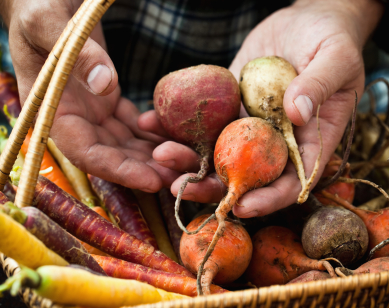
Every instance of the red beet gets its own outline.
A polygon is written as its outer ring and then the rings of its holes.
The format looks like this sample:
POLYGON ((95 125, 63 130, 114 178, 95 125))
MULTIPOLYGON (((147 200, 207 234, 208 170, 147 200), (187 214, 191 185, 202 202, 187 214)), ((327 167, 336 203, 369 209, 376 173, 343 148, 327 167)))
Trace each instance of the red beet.
POLYGON ((239 86, 234 76, 225 68, 213 65, 201 65, 176 71, 164 76, 158 83, 154 92, 154 106, 158 116, 164 128, 175 141, 190 146, 201 155, 201 167, 196 177, 187 177, 180 188, 176 202, 176 219, 181 229, 187 233, 178 216, 178 210, 182 194, 188 182, 197 183, 204 178, 208 170, 212 151, 218 137, 226 125, 238 118, 241 103, 239 86))

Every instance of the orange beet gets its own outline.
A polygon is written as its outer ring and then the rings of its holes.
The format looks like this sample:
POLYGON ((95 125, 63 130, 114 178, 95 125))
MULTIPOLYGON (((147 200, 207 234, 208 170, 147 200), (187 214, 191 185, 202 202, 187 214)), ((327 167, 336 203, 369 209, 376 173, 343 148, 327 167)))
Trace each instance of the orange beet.
MULTIPOLYGON (((226 196, 220 203, 215 213, 218 223, 218 227, 209 246, 203 261, 198 270, 198 276, 207 275, 202 270, 218 241, 223 235, 226 225, 225 220, 228 214, 241 196, 248 191, 261 187, 270 183, 280 176, 286 164, 288 157, 288 150, 285 141, 280 132, 273 128, 271 124, 262 119, 254 117, 250 117, 237 120, 231 123, 223 130, 216 143, 214 155, 214 160, 216 172, 223 182, 228 188, 228 192, 226 196)), ((212 276, 201 280, 202 289, 203 293, 209 294, 209 285, 212 280, 212 276)))
MULTIPOLYGON (((224 284, 232 282, 241 276, 247 267, 250 261, 252 253, 252 243, 249 235, 242 225, 227 221, 225 230, 223 236, 219 239, 218 244, 205 264, 202 279, 209 283, 208 288, 212 281, 217 284, 224 284)), ((203 260, 205 254, 210 244, 218 226, 217 220, 214 218, 207 223, 196 235, 190 235, 183 233, 180 244, 180 254, 184 266, 194 273, 197 273, 200 264, 203 260)), ((186 228, 190 231, 196 230, 211 214, 205 214, 192 221, 186 228)))
POLYGON ((333 268, 327 261, 311 259, 306 255, 303 249, 300 238, 290 230, 286 228, 278 226, 270 226, 260 230, 252 237, 253 247, 253 253, 252 258, 245 275, 248 281, 258 287, 262 287, 277 284, 284 284, 311 270, 318 270, 323 271, 327 270, 332 277, 336 277, 333 268))

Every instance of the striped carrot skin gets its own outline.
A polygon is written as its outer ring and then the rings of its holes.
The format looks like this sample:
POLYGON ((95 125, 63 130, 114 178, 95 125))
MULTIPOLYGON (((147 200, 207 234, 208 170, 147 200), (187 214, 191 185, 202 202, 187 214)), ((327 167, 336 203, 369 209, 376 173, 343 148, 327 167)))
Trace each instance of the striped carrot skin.
POLYGON ((34 205, 74 236, 83 241, 114 257, 163 271, 175 273, 191 277, 194 277, 192 273, 182 266, 170 259, 164 254, 148 244, 127 233, 109 222, 84 204, 63 191, 57 186, 46 178, 39 176, 36 188, 34 205))
MULTIPOLYGON (((93 256, 106 273, 107 275, 115 278, 128 279, 133 279, 138 281, 147 283, 155 287, 168 291, 193 297, 197 296, 196 279, 176 274, 156 270, 140 265, 110 257, 97 256, 93 255, 93 256)), ((211 285, 211 292, 212 294, 229 292, 216 285, 211 285)))
POLYGON ((107 209, 112 215, 121 229, 158 249, 158 246, 155 238, 153 234, 150 230, 140 211, 137 199, 130 189, 124 187, 118 184, 112 183, 104 180, 92 175, 88 175, 92 188, 102 201, 107 209))
POLYGON ((16 80, 11 73, 4 72, 0 72, 0 107, 2 111, 5 104, 7 106, 8 112, 14 117, 18 117, 21 111, 21 107, 19 97, 16 80))
POLYGON ((98 264, 95 260, 82 246, 78 240, 71 235, 37 208, 31 207, 25 207, 21 210, 8 201, 8 199, 3 192, 0 192, 0 203, 8 215, 25 227, 28 231, 44 244, 48 248, 56 253, 68 262, 74 264, 78 264, 87 267, 96 272, 106 275, 102 268, 98 264))
MULTIPOLYGON (((169 189, 164 188, 159 191, 158 195, 160 202, 161 211, 165 221, 173 248, 181 264, 182 264, 180 256, 180 245, 181 237, 183 232, 178 225, 175 216, 175 204, 176 198, 172 194, 169 189)), ((184 221, 182 211, 179 212, 182 221, 184 221)))

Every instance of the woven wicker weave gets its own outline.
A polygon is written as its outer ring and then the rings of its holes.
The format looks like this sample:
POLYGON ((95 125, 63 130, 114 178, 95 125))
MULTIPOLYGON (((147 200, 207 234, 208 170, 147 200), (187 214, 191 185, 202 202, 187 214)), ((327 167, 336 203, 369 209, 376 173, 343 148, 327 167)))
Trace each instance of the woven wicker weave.
MULTIPOLYGON (((114 0, 86 0, 82 6, 70 22, 50 54, 29 95, 18 122, 0 159, 0 188, 4 185, 21 145, 42 102, 42 107, 35 128, 28 155, 18 191, 16 203, 20 207, 28 205, 31 201, 41 162, 41 158, 57 107, 69 74, 83 45, 93 28, 114 0)), ((294 285, 278 286, 235 292, 183 300, 138 306, 144 308, 209 308, 214 307, 225 308, 236 307, 240 308, 301 307, 389 307, 389 271, 378 274, 369 274, 294 285)), ((70 308, 71 306, 57 305, 36 295, 29 288, 20 292, 26 304, 34 308, 70 308)), ((20 269, 15 261, 0 254, 0 263, 8 276, 15 274, 20 269)))

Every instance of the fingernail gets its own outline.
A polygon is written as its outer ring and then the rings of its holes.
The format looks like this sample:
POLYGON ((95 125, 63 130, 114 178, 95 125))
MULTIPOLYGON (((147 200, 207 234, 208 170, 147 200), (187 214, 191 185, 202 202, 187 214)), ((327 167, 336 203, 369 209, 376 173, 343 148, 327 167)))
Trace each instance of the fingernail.
POLYGON ((112 72, 106 65, 100 64, 99 64, 91 70, 87 79, 87 82, 90 88, 95 94, 99 94, 106 90, 110 84, 112 80, 112 72))
POLYGON ((164 167, 169 168, 173 168, 175 165, 175 161, 173 160, 168 160, 166 161, 156 161, 158 164, 164 167))
POLYGON ((302 119, 305 123, 305 124, 308 123, 308 122, 312 116, 313 106, 311 99, 307 96, 303 95, 299 95, 294 101, 294 103, 296 107, 299 112, 302 119))

